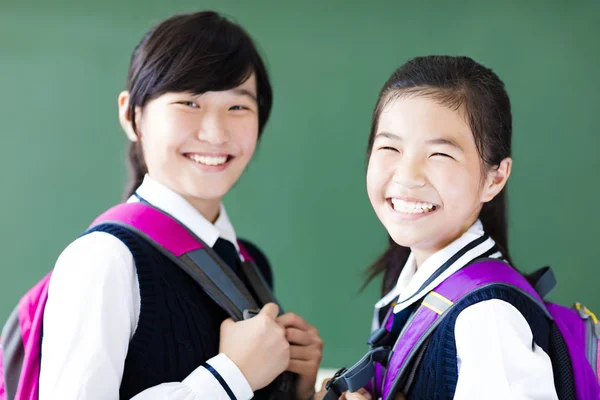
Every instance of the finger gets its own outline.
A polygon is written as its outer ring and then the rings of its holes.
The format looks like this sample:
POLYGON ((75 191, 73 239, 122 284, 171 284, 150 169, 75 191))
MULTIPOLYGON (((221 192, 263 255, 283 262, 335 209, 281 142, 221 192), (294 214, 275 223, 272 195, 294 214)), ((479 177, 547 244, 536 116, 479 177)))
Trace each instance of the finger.
POLYGON ((221 323, 221 329, 223 329, 232 324, 236 324, 235 323, 231 318, 229 318, 225 320, 221 323))
POLYGON ((290 359, 305 361, 314 361, 320 363, 322 355, 321 351, 317 347, 311 346, 300 346, 290 345, 290 359))
POLYGON ((333 378, 327 378, 323 380, 321 387, 321 391, 325 390, 326 388, 327 383, 333 378))
POLYGON ((357 392, 353 392, 353 393, 346 392, 345 394, 346 396, 346 400, 361 400, 370 399, 370 397, 368 398, 357 392))
POLYGON ((324 396, 325 398, 326 391, 325 393, 322 389, 321 391, 317 392, 313 395, 312 400, 323 400, 324 396))
POLYGON ((365 389, 364 388, 360 389, 359 389, 357 393, 360 393, 365 399, 369 400, 373 399, 372 398, 371 394, 365 389))
POLYGON ((281 325, 285 327, 294 327, 306 331, 308 331, 314 328, 309 324, 300 316, 294 313, 287 313, 282 315, 277 318, 277 322, 281 325))
POLYGON ((286 328, 286 338, 290 344, 300 345, 303 346, 307 346, 313 344, 312 338, 308 332, 295 328, 286 328))
POLYGON ((288 366, 287 371, 293 372, 304 376, 310 376, 316 373, 318 369, 318 365, 315 361, 301 360, 291 359, 288 366))
POLYGON ((274 320, 276 319, 279 312, 279 308, 277 304, 273 303, 267 303, 261 310, 258 315, 262 316, 266 316, 274 320))

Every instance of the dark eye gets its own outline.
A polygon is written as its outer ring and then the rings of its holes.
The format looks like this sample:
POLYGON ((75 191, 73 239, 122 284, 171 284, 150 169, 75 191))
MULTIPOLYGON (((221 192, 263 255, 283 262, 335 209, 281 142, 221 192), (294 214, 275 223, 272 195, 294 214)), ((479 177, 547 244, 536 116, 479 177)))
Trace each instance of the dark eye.
POLYGON ((247 107, 239 105, 235 105, 231 107, 230 106, 230 110, 236 111, 249 109, 247 107))
POLYGON ((182 101, 178 103, 192 108, 199 108, 199 107, 195 102, 191 101, 182 101))
POLYGON ((440 152, 436 153, 433 153, 430 157, 437 156, 453 159, 454 158, 449 155, 444 153, 439 153, 440 152))
POLYGON ((381 147, 380 150, 386 150, 393 151, 397 152, 398 150, 396 148, 387 146, 385 147, 381 147))

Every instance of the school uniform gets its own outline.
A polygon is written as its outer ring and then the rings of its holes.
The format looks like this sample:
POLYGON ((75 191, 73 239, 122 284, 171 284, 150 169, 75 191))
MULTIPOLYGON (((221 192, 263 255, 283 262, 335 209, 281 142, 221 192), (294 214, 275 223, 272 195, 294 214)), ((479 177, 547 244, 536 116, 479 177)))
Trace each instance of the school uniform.
MULTIPOLYGON (((548 354, 549 325, 542 312, 529 301, 509 290, 492 289, 470 298, 455 309, 434 331, 416 373, 416 379, 406 394, 409 399, 557 399, 551 359, 548 354)), ((454 273, 476 258, 485 257, 503 259, 494 241, 485 235, 481 222, 477 221, 470 229, 454 242, 431 256, 417 269, 413 253, 409 256, 394 289, 387 294, 376 304, 373 322, 373 331, 382 325, 385 308, 393 307, 394 324, 404 324, 418 305, 418 300, 454 273)))
MULTIPOLYGON (((71 243, 58 258, 50 283, 48 299, 45 311, 40 378, 40 399, 131 399, 141 400, 162 399, 180 400, 207 399, 249 399, 253 397, 252 389, 238 367, 224 354, 218 354, 220 323, 228 317, 186 273, 141 238, 118 226, 96 228, 71 243)), ((222 205, 216 223, 210 223, 183 198, 147 175, 142 184, 128 202, 145 201, 175 217, 214 250, 236 271, 241 256, 235 231, 222 205)), ((244 242, 244 246, 253 258, 268 283, 272 285, 270 266, 262 253, 250 243, 244 242)))

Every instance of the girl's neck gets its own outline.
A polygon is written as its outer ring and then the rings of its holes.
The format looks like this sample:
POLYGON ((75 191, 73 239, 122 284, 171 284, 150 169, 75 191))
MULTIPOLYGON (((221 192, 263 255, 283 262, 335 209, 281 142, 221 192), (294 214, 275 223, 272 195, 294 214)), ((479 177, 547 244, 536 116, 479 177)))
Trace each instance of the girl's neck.
POLYGON ((183 196, 203 217, 207 219, 210 223, 215 224, 219 216, 220 212, 221 199, 212 199, 208 200, 206 199, 192 198, 187 196, 183 196))
POLYGON ((411 248, 411 252, 413 253, 416 266, 418 270, 422 264, 432 255, 436 252, 436 251, 428 249, 423 249, 411 248))
POLYGON ((473 221, 469 221, 454 234, 447 239, 442 242, 438 243, 434 245, 422 247, 411 247, 411 251, 414 256, 416 267, 418 270, 426 261, 426 260, 434 254, 444 249, 464 235, 477 220, 477 217, 473 221))
POLYGON ((185 193, 181 193, 166 182, 149 175, 152 180, 167 188, 185 200, 208 221, 212 224, 215 224, 220 214, 221 203, 222 199, 220 198, 207 199, 195 197, 185 193))

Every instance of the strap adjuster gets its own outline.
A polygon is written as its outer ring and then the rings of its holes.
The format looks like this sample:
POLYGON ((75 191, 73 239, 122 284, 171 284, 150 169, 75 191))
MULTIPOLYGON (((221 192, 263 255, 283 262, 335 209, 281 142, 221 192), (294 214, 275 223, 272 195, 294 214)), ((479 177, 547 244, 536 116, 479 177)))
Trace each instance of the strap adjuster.
POLYGON ((396 335, 389 331, 385 328, 380 328, 371 333, 367 343, 373 349, 379 347, 391 347, 394 343, 396 339, 396 335))
POLYGON ((328 390, 333 389, 336 393, 336 394, 341 395, 341 393, 337 393, 337 392, 335 387, 332 388, 332 387, 338 378, 344 374, 347 370, 348 369, 344 367, 336 371, 336 372, 332 378, 326 383, 325 389, 328 390))
POLYGON ((390 347, 378 347, 369 352, 358 362, 349 369, 343 368, 337 371, 332 379, 326 385, 327 394, 324 400, 335 399, 347 390, 354 392, 365 386, 375 375, 375 363, 379 363, 385 366, 391 352, 390 347))

